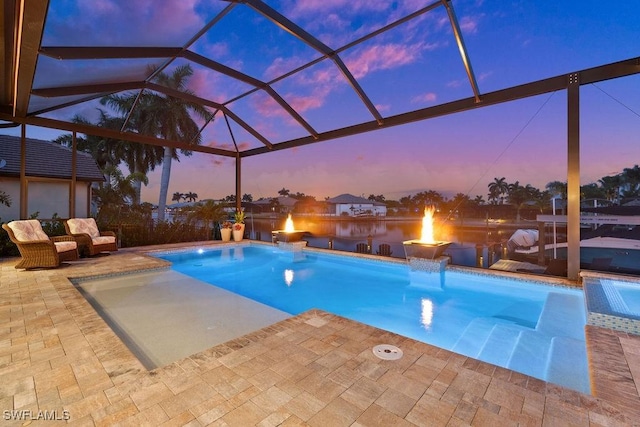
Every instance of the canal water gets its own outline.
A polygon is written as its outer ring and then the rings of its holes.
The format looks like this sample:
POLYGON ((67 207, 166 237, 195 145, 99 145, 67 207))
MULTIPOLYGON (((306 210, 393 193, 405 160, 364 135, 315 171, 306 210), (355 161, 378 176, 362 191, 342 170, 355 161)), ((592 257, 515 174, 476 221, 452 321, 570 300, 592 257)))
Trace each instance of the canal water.
MULTIPOLYGON (((302 230, 306 232, 303 238, 311 247, 326 248, 342 251, 355 252, 358 244, 363 243, 369 245, 372 254, 376 254, 381 244, 388 244, 391 249, 391 257, 405 258, 403 241, 419 238, 421 234, 422 218, 408 219, 333 219, 294 217, 295 230, 302 230)), ((446 255, 450 256, 452 264, 470 266, 478 266, 480 261, 487 268, 490 261, 499 259, 501 252, 500 242, 506 241, 514 230, 497 230, 479 225, 472 227, 435 220, 435 240, 453 242, 446 251, 446 255)), ((246 237, 263 241, 272 241, 272 231, 283 229, 286 218, 260 219, 246 218, 246 237)))

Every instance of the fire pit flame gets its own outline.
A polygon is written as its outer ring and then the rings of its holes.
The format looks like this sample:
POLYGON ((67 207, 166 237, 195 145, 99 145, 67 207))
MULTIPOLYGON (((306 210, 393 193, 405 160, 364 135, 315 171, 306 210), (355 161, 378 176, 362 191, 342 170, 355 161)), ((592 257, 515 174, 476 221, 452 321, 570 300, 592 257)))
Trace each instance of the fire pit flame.
POLYGON ((436 242, 434 238, 434 225, 433 227, 435 209, 432 205, 432 207, 425 207, 424 212, 424 216, 422 222, 422 229, 420 242, 432 244, 436 242))
POLYGON ((297 230, 295 229, 291 214, 289 214, 286 220, 284 229, 280 230, 274 230, 272 233, 275 239, 280 242, 284 242, 288 243, 293 242, 298 242, 301 238, 305 231, 297 230))
POLYGON ((429 259, 437 259, 451 243, 449 242, 436 241, 434 238, 434 219, 435 207, 425 207, 422 223, 421 238, 403 242, 407 259, 411 257, 429 259))
POLYGON ((292 219, 291 214, 288 214, 287 220, 285 222, 284 232, 289 233, 293 232, 295 231, 294 224, 292 219))

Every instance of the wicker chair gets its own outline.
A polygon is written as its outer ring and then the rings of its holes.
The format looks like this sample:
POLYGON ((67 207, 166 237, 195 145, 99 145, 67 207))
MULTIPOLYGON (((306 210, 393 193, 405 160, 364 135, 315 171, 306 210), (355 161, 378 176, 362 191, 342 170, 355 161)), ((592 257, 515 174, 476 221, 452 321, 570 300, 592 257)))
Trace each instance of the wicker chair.
POLYGON ((80 249, 81 254, 87 254, 91 256, 107 251, 117 251, 116 233, 109 231, 100 232, 94 219, 92 218, 74 218, 63 221, 67 234, 74 237, 80 249))
POLYGON ((6 230, 11 241, 16 244, 23 259, 14 267, 27 269, 59 267, 62 261, 78 260, 78 255, 77 244, 71 236, 64 236, 48 237, 42 228, 38 220, 20 220, 2 224, 2 228, 6 230))

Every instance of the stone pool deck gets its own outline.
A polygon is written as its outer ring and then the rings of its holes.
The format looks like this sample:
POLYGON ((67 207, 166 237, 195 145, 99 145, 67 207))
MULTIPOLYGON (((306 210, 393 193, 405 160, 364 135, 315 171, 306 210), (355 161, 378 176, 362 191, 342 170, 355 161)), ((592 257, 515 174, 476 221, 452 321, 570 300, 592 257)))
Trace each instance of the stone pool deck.
POLYGON ((119 425, 306 426, 451 426, 632 425, 640 420, 640 337, 593 326, 586 327, 594 396, 590 396, 314 309, 155 370, 147 371, 67 279, 125 273, 138 270, 167 268, 166 262, 149 257, 134 249, 69 263, 58 269, 30 271, 14 270, 16 259, 0 259, 0 407, 3 411, 3 425, 25 425, 38 416, 58 417, 58 421, 34 421, 30 424, 119 425), (371 351, 376 344, 392 344, 401 348, 405 355, 397 362, 377 359, 371 351))

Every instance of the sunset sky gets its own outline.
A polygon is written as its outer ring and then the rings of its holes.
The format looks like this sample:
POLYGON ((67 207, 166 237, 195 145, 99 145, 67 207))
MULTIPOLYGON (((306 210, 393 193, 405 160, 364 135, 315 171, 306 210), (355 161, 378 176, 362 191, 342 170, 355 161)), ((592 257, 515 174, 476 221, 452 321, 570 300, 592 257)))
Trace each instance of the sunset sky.
MULTIPOLYGON (((487 185, 496 176, 541 188, 551 181, 566 181, 566 95, 564 91, 378 131, 242 159, 242 192, 252 194, 254 198, 275 196, 282 187, 322 199, 344 193, 359 195, 384 194, 389 200, 426 190, 437 190, 449 196, 458 192, 487 197, 487 185)), ((481 94, 553 76, 640 56, 640 1, 606 3, 589 0, 547 1, 513 1, 453 0, 454 5, 481 94)), ((384 117, 473 96, 444 7, 439 7, 421 17, 341 53, 342 59, 384 117)), ((181 46, 229 3, 222 1, 87 1, 51 0, 43 46, 90 46, 96 40, 119 46, 181 46), (163 25, 170 16, 172 25, 163 25)), ((581 110, 582 184, 589 183, 640 163, 640 75, 581 87, 581 110)), ((240 4, 189 49, 267 82, 279 71, 289 71, 318 56, 315 51, 240 4)), ((267 3, 334 49, 432 2, 419 0, 282 0, 267 3)), ((324 131, 373 119, 332 63, 325 61, 272 85, 316 130, 324 131)), ((196 153, 173 163, 169 199, 173 192, 196 192, 200 199, 224 197, 235 192, 235 168, 233 159, 196 153)), ((125 75, 120 61, 105 61, 96 69, 76 60, 72 68, 64 68, 55 59, 45 58, 38 65, 34 87, 46 87, 83 78, 90 84, 93 79, 134 80, 158 60, 130 61, 125 75)), ((303 136, 305 132, 265 96, 258 93, 228 105, 232 110, 269 139, 279 142, 303 136)), ((223 103, 249 87, 195 64, 189 88, 197 94, 223 103)), ((233 147, 223 118, 204 128, 203 146, 233 147)), ((78 114, 95 121, 99 104, 95 101, 44 114, 48 117, 66 119, 78 114)), ((156 168, 143 192, 143 200, 157 204, 161 166, 156 168)), ((262 146, 260 142, 236 125, 232 131, 242 148, 262 146)), ((54 139, 60 132, 28 127, 27 137, 54 139)), ((19 135, 19 127, 1 133, 19 135)), ((188 61, 178 60, 172 66, 182 65, 188 61)))

